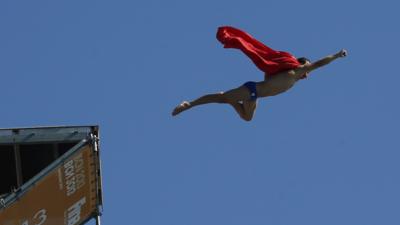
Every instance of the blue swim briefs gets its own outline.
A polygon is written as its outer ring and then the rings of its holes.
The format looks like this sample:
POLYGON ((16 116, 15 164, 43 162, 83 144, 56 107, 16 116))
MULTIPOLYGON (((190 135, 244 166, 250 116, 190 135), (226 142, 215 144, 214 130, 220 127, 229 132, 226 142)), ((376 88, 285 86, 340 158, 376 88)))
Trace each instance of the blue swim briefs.
POLYGON ((258 97, 256 87, 256 82, 250 81, 243 84, 243 86, 244 86, 249 90, 250 94, 250 100, 255 101, 258 97))

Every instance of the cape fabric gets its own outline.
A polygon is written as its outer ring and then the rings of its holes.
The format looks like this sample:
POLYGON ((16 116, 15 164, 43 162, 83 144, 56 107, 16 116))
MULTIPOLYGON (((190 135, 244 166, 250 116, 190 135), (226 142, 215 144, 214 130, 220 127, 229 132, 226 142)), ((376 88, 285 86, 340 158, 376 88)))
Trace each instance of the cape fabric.
POLYGON ((218 28, 217 34, 217 38, 224 46, 224 48, 233 48, 241 50, 245 54, 249 57, 258 68, 266 73, 266 76, 270 76, 286 70, 294 69, 301 65, 294 56, 286 52, 273 50, 254 38, 252 36, 245 32, 236 28, 227 26, 223 26, 218 28))

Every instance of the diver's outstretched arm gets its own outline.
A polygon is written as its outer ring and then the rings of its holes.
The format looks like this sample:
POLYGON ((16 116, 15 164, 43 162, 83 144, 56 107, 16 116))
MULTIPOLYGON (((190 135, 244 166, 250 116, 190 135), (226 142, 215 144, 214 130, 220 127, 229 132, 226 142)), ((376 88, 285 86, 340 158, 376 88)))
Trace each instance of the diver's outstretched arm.
POLYGON ((306 73, 311 72, 311 71, 324 66, 339 58, 346 57, 347 55, 347 51, 343 49, 344 50, 342 50, 335 54, 327 56, 315 62, 308 65, 306 65, 297 69, 295 69, 295 73, 300 75, 301 76, 306 73))
POLYGON ((326 65, 339 58, 347 56, 347 51, 343 49, 339 52, 333 55, 330 55, 315 62, 308 66, 306 67, 309 67, 309 71, 311 71, 315 69, 319 68, 326 65))

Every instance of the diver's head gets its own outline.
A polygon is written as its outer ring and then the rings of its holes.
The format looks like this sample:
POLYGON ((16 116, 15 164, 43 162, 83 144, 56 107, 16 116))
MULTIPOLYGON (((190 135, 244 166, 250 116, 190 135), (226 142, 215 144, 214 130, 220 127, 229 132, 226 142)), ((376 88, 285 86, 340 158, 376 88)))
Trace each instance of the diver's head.
POLYGON ((297 61, 302 65, 306 65, 311 64, 311 62, 308 58, 304 57, 299 57, 301 58, 297 58, 297 61))
MULTIPOLYGON (((310 65, 311 63, 311 62, 308 58, 302 57, 298 58, 297 57, 297 61, 303 66, 310 65)), ((306 72, 306 73, 302 75, 301 79, 307 78, 309 74, 309 72, 306 72)))

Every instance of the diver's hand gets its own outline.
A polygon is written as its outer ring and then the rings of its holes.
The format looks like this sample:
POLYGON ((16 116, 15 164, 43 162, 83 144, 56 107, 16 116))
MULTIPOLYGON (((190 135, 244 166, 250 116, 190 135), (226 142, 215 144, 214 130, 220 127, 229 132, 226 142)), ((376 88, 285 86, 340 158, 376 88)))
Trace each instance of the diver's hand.
POLYGON ((338 53, 339 58, 340 57, 346 57, 348 55, 347 50, 343 49, 338 53))

